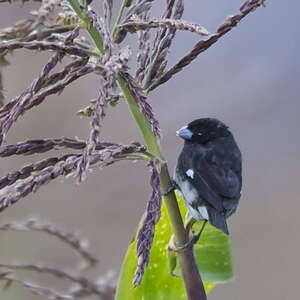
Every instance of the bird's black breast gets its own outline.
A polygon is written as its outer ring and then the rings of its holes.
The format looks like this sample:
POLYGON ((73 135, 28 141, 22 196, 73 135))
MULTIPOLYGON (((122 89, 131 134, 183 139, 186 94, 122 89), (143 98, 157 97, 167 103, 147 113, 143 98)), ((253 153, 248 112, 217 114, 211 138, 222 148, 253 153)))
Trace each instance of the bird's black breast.
MULTIPOLYGON (((186 142, 182 151, 178 159, 178 163, 176 169, 176 177, 188 181, 199 196, 199 205, 204 201, 207 205, 212 207, 221 213, 225 213, 226 217, 230 216, 236 209, 239 201, 242 182, 241 169, 241 153, 232 136, 227 136, 216 139, 204 145, 194 143, 186 142)), ((180 186, 181 183, 176 183, 180 186)))

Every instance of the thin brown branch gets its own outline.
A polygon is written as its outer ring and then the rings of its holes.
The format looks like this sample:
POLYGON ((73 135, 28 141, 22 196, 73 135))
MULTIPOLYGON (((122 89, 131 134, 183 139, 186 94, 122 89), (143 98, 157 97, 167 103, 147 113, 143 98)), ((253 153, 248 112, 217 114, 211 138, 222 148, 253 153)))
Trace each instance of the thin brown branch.
POLYGON ((54 34, 59 34, 63 33, 68 32, 76 28, 76 25, 53 25, 55 26, 48 27, 38 30, 38 32, 32 32, 26 37, 24 41, 26 42, 30 42, 36 40, 44 40, 54 34))
POLYGON ((55 157, 53 157, 47 158, 38 162, 26 165, 20 170, 11 172, 0 178, 0 187, 1 191, 0 195, 2 196, 6 193, 2 189, 10 186, 14 184, 19 180, 23 180, 29 177, 34 173, 38 171, 40 171, 46 168, 54 165, 61 161, 63 161, 67 159, 70 155, 65 155, 59 158, 55 157))
POLYGON ((78 284, 83 288, 91 291, 95 294, 101 295, 103 292, 95 282, 93 282, 86 277, 81 275, 81 274, 74 272, 63 270, 59 268, 52 267, 39 264, 6 264, 0 263, 0 267, 3 268, 7 268, 13 270, 31 271, 45 274, 49 274, 55 277, 63 279, 66 279, 73 283, 78 284))
MULTIPOLYGON (((47 166, 36 172, 32 172, 32 168, 27 171, 16 172, 17 174, 21 173, 22 178, 24 179, 17 181, 19 179, 15 176, 12 177, 8 176, 3 177, 8 180, 3 182, 3 188, 16 182, 16 184, 6 191, 2 191, 2 197, 0 200, 0 211, 1 211, 14 204, 31 193, 35 192, 39 189, 60 176, 65 176, 72 173, 76 170, 78 163, 82 157, 83 154, 69 154, 55 160, 53 164, 47 166), (13 179, 13 183, 9 182, 13 179)), ((90 166, 102 168, 110 165, 121 160, 148 160, 153 158, 146 150, 145 147, 137 143, 133 143, 129 145, 116 144, 108 147, 102 150, 96 151, 90 156, 90 166)))
POLYGON ((160 218, 161 212, 161 198, 160 189, 159 166, 159 162, 155 161, 150 161, 148 165, 151 171, 151 175, 150 184, 152 188, 152 192, 146 208, 145 214, 142 225, 137 236, 137 244, 136 248, 137 254, 137 266, 133 280, 133 285, 138 286, 142 281, 144 273, 148 264, 150 260, 150 251, 152 247, 153 240, 155 232, 155 227, 160 218))
POLYGON ((71 83, 79 78, 88 74, 94 71, 95 67, 88 65, 81 67, 69 74, 62 80, 46 88, 40 92, 33 96, 30 90, 25 91, 20 97, 16 104, 9 112, 1 121, 1 127, 0 144, 1 144, 6 135, 8 131, 16 120, 29 109, 40 104, 44 101, 47 96, 61 92, 65 87, 71 83))
MULTIPOLYGON (((60 149, 66 149, 81 150, 86 147, 86 142, 81 140, 68 138, 66 137, 62 137, 60 138, 37 139, 20 142, 16 144, 6 145, 0 146, 0 157, 8 157, 14 155, 30 155, 39 153, 43 153, 51 150, 60 149)), ((95 150, 101 150, 107 147, 117 145, 117 144, 106 142, 97 143, 95 150)))
POLYGON ((11 40, 13 41, 9 41, 5 42, 5 41, 0 42, 0 52, 11 51, 18 49, 26 49, 31 50, 46 51, 50 50, 55 51, 59 51, 64 53, 68 55, 72 55, 80 57, 87 57, 91 55, 96 55, 96 53, 87 50, 76 46, 70 45, 66 45, 65 43, 59 42, 37 41, 24 42, 16 40, 11 40))
MULTIPOLYGON (((167 63, 167 57, 169 50, 171 46, 176 33, 176 29, 161 28, 157 33, 154 40, 154 44, 152 54, 149 58, 147 62, 146 73, 143 83, 143 87, 146 89, 151 85, 156 78, 159 78, 164 71, 166 67, 167 63)), ((163 18, 170 18, 177 20, 181 19, 184 11, 184 0, 179 0, 175 1, 171 0, 168 0, 166 9, 163 15, 163 18)))
MULTIPOLYGON (((197 265, 193 251, 193 247, 188 247, 183 251, 178 251, 178 258, 180 263, 182 275, 185 285, 187 295, 187 299, 192 300, 207 300, 207 299, 199 269, 197 265)), ((172 229, 175 239, 177 245, 186 245, 189 241, 189 235, 185 229, 179 208, 175 193, 173 191, 167 195, 163 197, 166 206, 172 229)), ((164 191, 168 190, 172 183, 169 173, 168 168, 166 163, 162 165, 160 176, 161 190, 164 191)))
POLYGON ((50 58, 50 59, 47 63, 43 68, 38 77, 31 83, 30 87, 25 90, 18 98, 9 116, 5 119, 1 120, 0 127, 1 130, 0 135, 1 136, 0 141, 0 145, 2 142, 2 140, 6 135, 11 126, 24 111, 24 107, 30 99, 33 94, 40 90, 44 82, 50 73, 63 58, 64 56, 63 52, 56 52, 54 56, 50 58))
POLYGON ((4 105, 4 101, 5 97, 3 91, 3 77, 1 69, 0 70, 0 108, 4 105))
POLYGON ((238 25, 238 23, 250 13, 263 4, 265 0, 248 0, 240 7, 240 12, 234 15, 228 17, 224 23, 217 29, 217 32, 209 36, 206 40, 202 40, 197 43, 194 47, 191 52, 184 56, 179 62, 166 72, 162 76, 156 80, 154 82, 147 90, 150 91, 156 88, 167 81, 171 79, 175 74, 179 72, 185 67, 198 57, 201 53, 205 51, 218 41, 224 35, 238 25))
MULTIPOLYGON (((80 116, 86 117, 90 117, 94 115, 96 111, 96 107, 97 99, 92 99, 91 101, 90 99, 90 104, 82 109, 81 109, 76 113, 80 116)), ((124 97, 123 96, 122 94, 111 94, 110 96, 109 94, 109 99, 107 99, 107 103, 114 107, 115 106, 118 104, 120 99, 124 97)))
MULTIPOLYGON (((50 75, 49 76, 45 78, 44 82, 40 85, 40 88, 44 88, 51 85, 55 84, 59 81, 63 79, 70 73, 72 73, 72 71, 74 71, 79 67, 87 64, 88 60, 88 58, 81 58, 79 59, 74 61, 67 65, 60 71, 50 75)), ((0 119, 7 115, 12 108, 12 107, 16 105, 19 100, 20 96, 20 95, 7 102, 3 107, 0 108, 0 119)), ((39 89, 36 89, 35 92, 39 92, 39 89)))
POLYGON ((43 232, 48 234, 57 238, 71 247, 84 259, 86 267, 97 265, 98 261, 91 253, 87 251, 86 246, 87 248, 87 242, 81 239, 74 234, 65 230, 61 228, 56 225, 39 221, 34 219, 30 219, 22 223, 15 223, 17 222, 1 224, 0 226, 0 230, 4 231, 9 230, 28 231, 34 231, 43 232))
POLYGON ((42 2, 42 0, 0 0, 0 3, 10 2, 8 3, 17 2, 22 2, 23 3, 32 1, 35 2, 42 2))
POLYGON ((95 109, 95 113, 91 121, 91 128, 89 138, 86 144, 86 147, 84 151, 81 159, 78 164, 77 169, 77 179, 79 183, 84 180, 86 176, 86 172, 89 166, 90 161, 90 157, 95 149, 100 140, 100 130, 103 125, 104 119, 106 115, 107 106, 107 102, 110 92, 110 83, 106 80, 102 80, 99 89, 99 95, 96 101, 95 109))
POLYGON ((68 295, 60 293, 52 289, 43 287, 37 284, 24 280, 18 279, 14 274, 10 272, 5 272, 7 273, 0 273, 0 280, 5 281, 6 281, 6 289, 10 287, 13 283, 16 283, 31 291, 33 294, 45 297, 48 299, 57 300, 75 300, 75 299, 72 295, 68 295))
POLYGON ((4 28, 0 30, 0 41, 3 40, 22 39, 27 37, 31 32, 36 30, 39 25, 40 24, 33 19, 31 18, 28 19, 22 20, 17 22, 12 26, 4 28))
POLYGON ((122 75, 126 80, 127 87, 132 95, 141 112, 143 115, 147 120, 151 126, 151 129, 154 135, 155 135, 159 140, 161 136, 161 132, 159 123, 154 114, 153 110, 151 106, 147 101, 147 98, 142 89, 135 80, 129 73, 123 71, 122 75))
POLYGON ((182 20, 168 19, 153 19, 145 22, 137 20, 131 21, 130 21, 119 26, 123 28, 124 28, 130 32, 134 32, 140 30, 146 30, 152 28, 166 28, 187 31, 188 31, 201 35, 206 36, 210 33, 204 27, 198 24, 190 23, 186 21, 182 20))

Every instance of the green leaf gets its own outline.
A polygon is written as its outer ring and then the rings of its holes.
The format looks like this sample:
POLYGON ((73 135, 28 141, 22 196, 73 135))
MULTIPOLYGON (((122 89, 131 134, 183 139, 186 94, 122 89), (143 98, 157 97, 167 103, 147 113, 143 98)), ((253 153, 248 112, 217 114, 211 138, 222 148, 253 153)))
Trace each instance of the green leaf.
MULTIPOLYGON (((136 267, 136 243, 135 238, 131 243, 126 254, 120 274, 115 300, 131 299, 132 300, 152 300, 156 299, 167 300, 172 299, 183 300, 187 300, 183 280, 179 277, 171 276, 167 248, 170 238, 172 234, 165 206, 163 204, 161 218, 156 227, 156 231, 150 258, 150 262, 144 275, 143 283, 134 289, 132 282, 136 267)), ((229 241, 228 237, 211 225, 207 225, 199 241, 195 247, 195 255, 200 268, 205 287, 207 293, 213 289, 218 282, 225 282, 232 279, 233 275, 232 268, 229 241)), ((186 211, 182 198, 177 195, 181 212, 184 215, 186 211)), ((197 230, 202 226, 200 221, 193 226, 197 230)), ((179 274, 179 268, 177 265, 175 273, 179 274)), ((174 257, 172 257, 171 262, 174 266, 174 257)))
MULTIPOLYGON (((195 246, 195 253, 197 262, 200 264, 200 268, 203 280, 217 283, 221 283, 233 280, 233 270, 232 265, 230 245, 230 241, 229 237, 219 230, 217 230, 213 225, 207 224, 203 233, 198 242, 195 246)), ((200 227, 197 223, 196 223, 193 228, 200 227)))

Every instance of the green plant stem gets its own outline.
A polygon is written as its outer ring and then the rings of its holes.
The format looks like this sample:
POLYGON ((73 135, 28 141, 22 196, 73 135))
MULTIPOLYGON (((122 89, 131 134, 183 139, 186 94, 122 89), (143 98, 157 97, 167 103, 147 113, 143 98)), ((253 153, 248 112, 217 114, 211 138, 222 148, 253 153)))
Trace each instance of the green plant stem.
MULTIPOLYGON (((145 142, 150 153, 158 157, 162 161, 160 174, 161 188, 162 190, 166 190, 170 187, 172 183, 167 166, 160 148, 159 142, 152 132, 150 123, 145 118, 139 109, 137 103, 128 86, 126 80, 118 73, 117 80, 127 102, 130 110, 143 136, 145 142)), ((185 285, 187 296, 189 300, 207 300, 202 280, 194 256, 192 247, 188 247, 183 251, 178 252, 178 256, 183 278, 185 285)), ((189 241, 189 237, 185 229, 174 191, 163 197, 164 199, 170 220, 171 225, 177 246, 184 245, 189 241)), ((104 53, 103 42, 100 34, 97 29, 92 27, 89 30, 89 22, 87 17, 81 10, 77 0, 68 0, 74 10, 82 20, 84 22, 88 25, 87 28, 98 49, 102 53, 104 53)))
MULTIPOLYGON (((189 247, 182 251, 178 251, 178 257, 185 286, 188 299, 193 300, 205 300, 207 299, 203 283, 194 255, 193 251, 193 247, 189 247)), ((176 245, 184 245, 189 242, 189 237, 187 232, 185 229, 179 208, 175 193, 173 191, 163 198, 165 202, 173 233, 174 233, 176 245)), ((161 189, 165 191, 171 186, 172 182, 169 173, 168 168, 166 162, 162 166, 160 175, 161 189)))
MULTIPOLYGON (((160 175, 161 189, 166 191, 172 184, 168 169, 167 164, 164 160, 159 144, 151 129, 149 122, 144 117, 140 111, 133 96, 127 86, 126 80, 119 74, 118 77, 118 82, 123 92, 133 116, 141 131, 147 146, 150 152, 162 160, 160 175)), ((192 247, 189 247, 183 251, 178 252, 179 261, 181 268, 183 280, 184 280, 188 299, 193 300, 207 300, 202 280, 194 256, 192 247)), ((184 245, 189 241, 189 237, 185 229, 174 191, 163 198, 165 202, 171 225, 175 238, 177 246, 184 245)))
POLYGON ((119 24, 124 10, 125 9, 127 0, 123 0, 120 7, 115 23, 112 30, 112 36, 113 40, 115 40, 118 29, 119 24))
MULTIPOLYGON (((147 146, 150 152, 158 157, 162 160, 160 175, 161 189, 164 191, 168 189, 172 184, 168 169, 167 164, 164 160, 159 144, 151 129, 149 122, 144 117, 140 111, 133 96, 127 86, 126 80, 120 75, 118 75, 118 82, 123 92, 133 116, 141 131, 147 146)), ((205 300, 206 296, 202 280, 194 256, 192 247, 189 247, 183 251, 178 252, 178 256, 185 285, 188 299, 193 300, 205 300)), ((163 197, 165 202, 173 233, 177 244, 180 245, 184 245, 189 242, 189 237, 185 229, 175 194, 173 190, 169 195, 163 197)))
POLYGON ((38 39, 42 39, 49 36, 53 33, 62 33, 70 31, 76 28, 79 25, 61 25, 63 26, 58 26, 47 28, 42 29, 37 32, 33 33, 32 33, 23 40, 29 41, 32 41, 38 39))
POLYGON ((85 13, 82 11, 80 6, 77 0, 68 0, 69 3, 75 12, 80 18, 84 23, 86 26, 86 28, 95 43, 97 48, 101 54, 104 54, 105 52, 103 42, 103 40, 99 32, 96 28, 91 25, 89 20, 85 13))
POLYGON ((145 142, 149 151, 158 157, 163 160, 163 156, 162 154, 156 138, 153 133, 151 129, 151 126, 144 116, 140 111, 138 107, 135 99, 127 85, 127 83, 125 79, 119 74, 117 78, 118 83, 123 92, 124 96, 127 101, 128 105, 133 116, 140 129, 143 136, 145 142))

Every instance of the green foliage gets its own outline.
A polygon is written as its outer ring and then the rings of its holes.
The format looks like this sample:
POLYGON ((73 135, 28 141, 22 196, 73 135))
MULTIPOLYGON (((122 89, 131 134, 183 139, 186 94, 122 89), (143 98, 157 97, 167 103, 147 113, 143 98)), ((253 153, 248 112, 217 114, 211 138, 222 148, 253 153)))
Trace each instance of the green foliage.
MULTIPOLYGON (((116 300, 130 299, 135 300, 171 299, 186 300, 185 288, 182 280, 179 276, 175 277, 170 275, 170 263, 176 266, 176 259, 174 256, 170 259, 168 255, 167 247, 172 234, 165 206, 163 204, 161 218, 156 227, 156 231, 151 253, 150 262, 145 273, 143 281, 141 285, 135 288, 132 286, 132 281, 136 267, 136 243, 135 238, 131 243, 125 257, 120 275, 117 291, 116 300)), ((212 226, 207 225, 200 239, 194 249, 198 264, 200 265, 201 274, 204 281, 205 288, 207 293, 213 289, 217 283, 231 280, 233 276, 231 259, 229 238, 224 234, 212 226)), ((184 216, 185 208, 182 198, 177 195, 181 211, 184 216)), ((194 229, 198 230, 201 226, 200 222, 194 225, 194 229)), ((177 265, 175 273, 179 275, 179 269, 177 265)))
MULTIPOLYGON (((200 264, 200 268, 203 280, 208 282, 221 283, 229 281, 233 279, 233 273, 231 256, 230 241, 229 237, 222 232, 211 225, 207 224, 203 233, 199 241, 195 246, 196 261, 200 264)), ((196 223, 194 227, 200 227, 196 223)))

